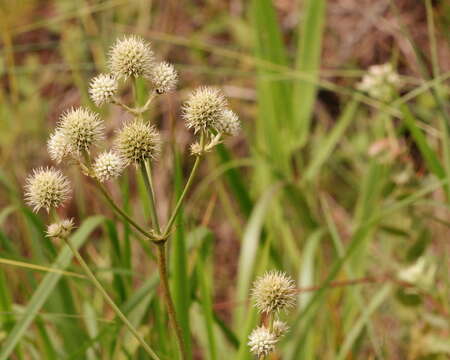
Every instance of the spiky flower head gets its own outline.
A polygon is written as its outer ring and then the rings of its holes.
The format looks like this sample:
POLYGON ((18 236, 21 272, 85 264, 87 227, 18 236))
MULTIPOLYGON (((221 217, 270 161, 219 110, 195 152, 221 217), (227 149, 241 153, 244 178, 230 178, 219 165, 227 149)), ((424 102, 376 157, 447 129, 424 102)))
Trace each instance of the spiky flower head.
POLYGON ((202 130, 216 130, 227 104, 226 100, 222 93, 219 89, 212 87, 200 87, 192 92, 183 107, 183 116, 186 122, 187 128, 194 128, 195 132, 202 130))
POLYGON ((401 82, 398 74, 390 63, 375 65, 371 66, 363 77, 361 81, 357 84, 357 88, 362 91, 368 93, 372 97, 382 101, 390 101, 392 98, 396 89, 400 88, 401 82))
POLYGON ((81 107, 70 109, 61 116, 57 131, 60 131, 65 138, 71 149, 78 155, 84 151, 88 151, 91 146, 95 144, 103 138, 104 124, 98 115, 87 108, 81 107))
POLYGON ((116 94, 118 89, 118 85, 117 81, 114 77, 109 74, 100 74, 91 80, 89 88, 89 93, 91 98, 94 103, 98 106, 111 102, 113 98, 116 94))
POLYGON ((46 236, 50 238, 63 239, 67 239, 71 233, 72 229, 73 229, 74 225, 73 219, 64 219, 64 220, 52 224, 47 227, 46 236))
POLYGON ((223 112, 221 117, 220 117, 216 126, 216 130, 221 133, 225 135, 233 136, 237 135, 240 129, 240 123, 239 118, 236 113, 229 109, 225 109, 223 112))
POLYGON ((60 129, 56 129, 50 137, 47 143, 47 148, 51 159, 57 163, 61 163, 65 159, 69 158, 73 152, 72 148, 67 138, 60 129))
POLYGON ((118 78, 139 77, 150 78, 154 59, 154 55, 150 45, 140 37, 133 35, 119 39, 118 39, 112 47, 109 54, 109 65, 111 73, 118 78))
POLYGON ((278 339, 285 335, 289 330, 289 326, 283 321, 279 320, 275 320, 273 323, 272 330, 273 333, 277 339, 278 339))
POLYGON ((52 167, 42 168, 34 169, 32 174, 27 177, 25 188, 25 198, 27 203, 32 206, 34 212, 38 212, 41 208, 45 208, 48 213, 51 208, 57 208, 70 198, 70 184, 67 178, 58 170, 52 167))
POLYGON ((280 311, 280 310, 292 308, 295 304, 296 299, 295 292, 295 283, 290 277, 283 272, 279 271, 270 271, 255 280, 252 291, 252 298, 258 310, 263 313, 271 313, 280 311))
POLYGON ((268 355, 274 351, 277 340, 276 336, 265 327, 262 326, 255 328, 249 336, 249 340, 248 344, 252 353, 258 358, 263 357, 268 355))
POLYGON ((159 155, 161 147, 161 141, 160 136, 155 127, 149 124, 145 123, 142 120, 136 119, 124 125, 124 126, 118 133, 115 142, 115 147, 118 154, 124 161, 127 164, 134 163, 136 164, 147 159, 157 159, 159 155))
POLYGON ((123 159, 116 153, 112 151, 107 151, 100 154, 95 161, 93 165, 94 176, 101 182, 104 182, 111 179, 117 178, 122 172, 125 169, 126 165, 123 159))
POLYGON ((175 89, 178 79, 178 75, 173 65, 166 62, 161 62, 154 67, 152 71, 152 81, 155 87, 155 91, 159 94, 167 93, 175 89))

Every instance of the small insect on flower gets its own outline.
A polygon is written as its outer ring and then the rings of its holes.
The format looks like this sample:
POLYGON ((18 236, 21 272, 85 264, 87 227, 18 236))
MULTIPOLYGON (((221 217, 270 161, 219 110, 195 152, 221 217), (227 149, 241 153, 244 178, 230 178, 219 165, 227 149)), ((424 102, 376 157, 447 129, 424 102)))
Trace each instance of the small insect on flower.
POLYGON ((91 98, 94 103, 98 106, 111 102, 113 98, 116 94, 118 89, 118 84, 116 79, 112 76, 108 74, 100 74, 93 78, 90 83, 89 92, 91 98))
POLYGON ((135 35, 118 39, 112 47, 109 54, 109 65, 111 73, 118 78, 139 77, 150 78, 154 60, 154 55, 149 43, 146 42, 141 38, 135 35))
POLYGON ((273 323, 272 330, 273 333, 277 339, 281 338, 283 336, 288 332, 289 328, 287 324, 283 321, 279 320, 275 320, 273 323))
POLYGON ((46 236, 50 238, 61 239, 67 239, 71 233, 74 226, 74 224, 73 219, 65 219, 61 221, 56 223, 51 224, 47 227, 46 236))
POLYGON ((70 198, 70 184, 68 180, 60 171, 53 168, 39 168, 34 170, 32 174, 27 178, 25 188, 25 198, 27 203, 32 206, 34 212, 38 212, 41 208, 45 208, 48 213, 51 208, 57 208, 70 198))
POLYGON ((152 81, 155 87, 155 91, 159 94, 167 93, 175 89, 178 79, 178 75, 173 65, 166 62, 161 62, 154 67, 152 71, 152 81))
POLYGON ((217 123, 216 128, 217 131, 224 134, 225 135, 234 136, 238 134, 240 129, 240 123, 239 118, 236 113, 229 109, 225 109, 222 114, 217 123))
POLYGON ((104 129, 103 121, 99 117, 99 115, 84 107, 79 107, 77 108, 73 108, 62 114, 57 130, 64 136, 71 149, 78 155, 84 151, 88 151, 90 147, 105 137, 103 133, 104 129))
POLYGON ((123 159, 126 164, 134 163, 136 164, 147 159, 154 160, 158 158, 161 148, 161 141, 160 136, 155 127, 144 122, 138 119, 136 119, 126 124, 120 131, 119 131, 115 140, 115 148, 119 156, 123 159))
POLYGON ((57 163, 60 163, 71 156, 73 152, 72 148, 67 138, 60 129, 57 129, 50 137, 47 143, 47 148, 51 159, 57 163))
POLYGON ((285 309, 291 308, 295 305, 296 299, 295 290, 296 290, 294 281, 284 273, 280 271, 270 271, 255 280, 252 291, 252 298, 258 310, 263 313, 275 313, 285 309))
POLYGON ((93 165, 94 176, 101 182, 104 182, 118 177, 126 167, 124 160, 116 153, 112 151, 108 151, 100 154, 95 161, 93 165))
POLYGON ((265 327, 261 326, 253 330, 249 337, 249 341, 248 344, 252 353, 259 358, 263 356, 267 356, 275 350, 275 346, 277 342, 276 336, 265 327))
POLYGON ((188 128, 194 128, 195 133, 201 130, 216 130, 227 104, 226 100, 222 93, 219 89, 211 87, 201 87, 193 91, 183 106, 183 117, 185 120, 188 128))

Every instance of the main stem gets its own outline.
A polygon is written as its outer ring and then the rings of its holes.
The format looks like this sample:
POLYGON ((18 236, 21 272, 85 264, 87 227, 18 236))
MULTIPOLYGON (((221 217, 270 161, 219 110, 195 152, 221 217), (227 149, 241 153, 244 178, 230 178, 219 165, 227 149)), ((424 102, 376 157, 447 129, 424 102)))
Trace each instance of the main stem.
POLYGON ((176 314, 169 287, 167 270, 165 249, 166 241, 162 241, 164 242, 156 243, 157 249, 157 255, 158 269, 159 271, 161 288, 163 293, 164 301, 165 301, 171 326, 175 332, 177 341, 181 355, 182 360, 187 360, 187 355, 184 341, 182 333, 181 328, 176 318, 176 314))
POLYGON ((145 341, 135 328, 129 321, 112 299, 90 269, 86 262, 84 260, 79 252, 71 243, 68 239, 64 239, 76 258, 78 260, 86 274, 93 284, 101 293, 105 299, 113 309, 116 314, 122 321, 153 360, 161 360, 156 354, 145 341))

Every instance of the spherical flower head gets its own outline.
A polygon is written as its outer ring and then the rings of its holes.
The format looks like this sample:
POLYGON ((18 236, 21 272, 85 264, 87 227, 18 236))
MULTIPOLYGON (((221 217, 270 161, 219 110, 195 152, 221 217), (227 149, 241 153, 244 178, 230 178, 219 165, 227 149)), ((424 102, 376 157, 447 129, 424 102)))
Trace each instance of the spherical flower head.
POLYGON ((58 125, 58 129, 65 137, 71 149, 78 155, 84 151, 88 151, 90 147, 99 141, 104 138, 103 130, 104 132, 104 127, 103 123, 97 114, 86 108, 82 107, 73 108, 62 115, 58 125))
POLYGON ((216 126, 216 130, 221 133, 225 135, 234 136, 238 134, 240 130, 240 123, 239 118, 236 113, 235 114, 232 110, 226 109, 223 112, 221 117, 220 117, 216 126))
POLYGON ((371 66, 363 77, 361 81, 357 84, 357 88, 362 91, 368 93, 372 97, 382 101, 390 101, 393 97, 396 89, 400 88, 401 82, 399 76, 390 63, 371 66))
POLYGON ((61 130, 57 129, 50 137, 47 143, 47 148, 51 159, 57 163, 60 163, 71 156, 73 152, 73 150, 68 140, 67 136, 65 136, 61 130))
POLYGON ((47 228, 46 236, 50 238, 63 239, 67 239, 71 233, 74 226, 74 224, 73 219, 65 219, 61 221, 50 225, 47 228))
POLYGON ((152 81, 155 87, 155 91, 159 94, 167 93, 175 89, 176 85, 178 81, 178 75, 173 65, 166 62, 161 62, 154 67, 152 71, 152 81))
POLYGON ((70 196, 70 184, 68 180, 60 171, 53 168, 40 168, 33 170, 32 174, 27 178, 25 188, 25 199, 28 204, 33 207, 33 212, 38 212, 41 208, 45 208, 48 213, 50 209, 60 207, 70 196))
POLYGON ((131 163, 137 164, 148 159, 154 160, 158 158, 161 147, 161 141, 159 133, 152 125, 145 123, 142 120, 136 119, 124 125, 124 126, 118 133, 115 142, 115 147, 118 154, 124 161, 127 165, 131 163))
POLYGON ((95 161, 93 165, 94 176, 101 182, 104 182, 118 177, 126 167, 124 160, 116 153, 112 151, 108 151, 100 154, 95 161))
POLYGON ((98 106, 111 102, 113 98, 116 94, 118 89, 118 84, 116 79, 112 76, 108 74, 100 74, 93 78, 90 83, 89 92, 91 98, 94 103, 98 106))
POLYGON ((226 100, 222 93, 219 89, 211 87, 202 87, 193 91, 186 102, 183 107, 183 116, 186 122, 187 128, 194 128, 195 132, 202 130, 216 130, 224 111, 226 107, 226 100))
POLYGON ((296 290, 294 281, 284 273, 280 271, 270 271, 254 281, 252 292, 252 297, 257 308, 260 312, 269 314, 278 312, 281 310, 292 308, 295 304, 296 299, 295 290, 296 290))
POLYGON ((276 336, 265 327, 261 326, 253 330, 249 337, 249 341, 248 344, 252 353, 258 358, 263 357, 268 355, 274 351, 277 340, 276 336))
POLYGON ((149 43, 146 42, 141 38, 135 35, 118 39, 111 49, 109 55, 109 65, 111 73, 118 78, 139 77, 150 78, 154 59, 154 55, 149 43))
POLYGON ((288 332, 289 328, 287 324, 283 321, 279 320, 275 320, 273 323, 272 330, 273 333, 277 339, 281 338, 283 336, 288 332))

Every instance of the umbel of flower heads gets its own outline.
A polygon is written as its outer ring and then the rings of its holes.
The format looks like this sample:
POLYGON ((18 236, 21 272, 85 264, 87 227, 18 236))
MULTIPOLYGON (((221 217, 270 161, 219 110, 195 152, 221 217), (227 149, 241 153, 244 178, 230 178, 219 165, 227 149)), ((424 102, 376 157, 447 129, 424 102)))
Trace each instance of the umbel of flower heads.
POLYGON ((280 312, 294 308, 296 301, 296 290, 294 281, 287 275, 280 271, 270 271, 257 278, 253 284, 251 295, 255 306, 259 312, 264 314, 267 318, 269 326, 262 325, 253 330, 249 337, 248 345, 252 353, 259 359, 264 357, 275 351, 276 343, 288 332, 289 328, 285 322, 281 321, 278 317, 280 312))
POLYGON ((398 74, 390 63, 371 66, 361 80, 357 85, 357 89, 367 93, 372 97, 385 102, 391 101, 396 91, 400 88, 401 84, 400 78, 398 74))
MULTIPOLYGON (((47 146, 50 157, 57 164, 78 165, 84 174, 93 178, 93 182, 113 210, 127 223, 157 245, 158 269, 162 278, 167 276, 165 261, 165 246, 182 202, 196 173, 201 155, 209 151, 226 137, 236 135, 240 129, 240 122, 238 117, 228 106, 224 95, 220 89, 213 87, 201 87, 192 91, 183 106, 182 116, 188 129, 193 129, 196 139, 191 146, 191 152, 196 158, 185 187, 165 227, 159 228, 153 192, 151 164, 161 156, 162 140, 157 128, 144 118, 144 113, 149 110, 151 103, 155 96, 174 91, 178 81, 178 75, 173 65, 166 62, 157 62, 150 44, 137 36, 129 36, 118 39, 110 49, 108 62, 109 72, 96 75, 89 83, 89 96, 97 108, 109 104, 118 105, 133 117, 125 122, 115 132, 111 147, 102 148, 105 143, 105 123, 98 113, 85 106, 73 107, 62 114, 56 128, 48 140, 47 146), (140 167, 149 192, 149 197, 152 204, 152 215, 151 220, 153 228, 147 229, 139 225, 117 206, 103 183, 118 178, 127 166, 132 164, 140 167), (147 81, 151 90, 147 100, 143 106, 125 104, 120 97, 121 87, 131 83, 134 87, 137 77, 147 81)), ((68 180, 60 171, 53 168, 39 168, 30 175, 25 186, 26 200, 36 212, 43 208, 48 212, 61 206, 69 199, 70 189, 68 180)), ((155 358, 149 348, 104 290, 76 249, 72 250, 90 279, 94 278, 93 284, 100 290, 107 301, 151 357, 155 358)), ((65 219, 51 224, 47 229, 47 237, 67 240, 74 225, 73 219, 65 219)), ((180 353, 184 353, 182 337, 179 333, 174 309, 171 310, 170 289, 165 285, 167 281, 161 283, 169 319, 174 329, 180 349, 180 353)), ((270 334, 277 341, 280 331, 273 329, 270 334)), ((270 350, 270 340, 267 346, 257 347, 264 352, 270 350)))

